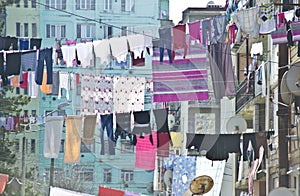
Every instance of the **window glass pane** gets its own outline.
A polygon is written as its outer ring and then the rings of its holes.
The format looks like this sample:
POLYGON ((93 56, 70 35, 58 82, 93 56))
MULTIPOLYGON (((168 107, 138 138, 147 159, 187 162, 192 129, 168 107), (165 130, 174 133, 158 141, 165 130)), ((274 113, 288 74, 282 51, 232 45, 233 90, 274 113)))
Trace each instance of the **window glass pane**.
POLYGON ((32 0, 31 2, 31 6, 32 8, 36 8, 36 1, 32 0))
POLYGON ((20 37, 20 23, 16 23, 16 36, 20 37))
POLYGON ((48 23, 46 26, 46 37, 49 38, 50 38, 50 31, 51 33, 50 25, 48 23))
POLYGON ((28 37, 28 23, 24 23, 24 36, 27 37, 28 37))
POLYGON ((28 0, 24 0, 24 8, 28 8, 28 0))
POLYGON ((32 23, 32 37, 37 37, 37 24, 36 23, 32 23))

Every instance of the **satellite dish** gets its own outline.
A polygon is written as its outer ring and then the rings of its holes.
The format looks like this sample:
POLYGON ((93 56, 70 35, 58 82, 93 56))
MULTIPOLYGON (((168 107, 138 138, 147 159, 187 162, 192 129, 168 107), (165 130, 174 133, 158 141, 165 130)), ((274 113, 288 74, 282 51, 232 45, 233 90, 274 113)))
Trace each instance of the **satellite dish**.
POLYGON ((300 96, 300 62, 299 62, 297 63, 296 63, 291 67, 287 73, 286 79, 287 85, 288 88, 291 93, 296 96, 300 96))
POLYGON ((280 94, 282 101, 286 104, 291 104, 293 100, 293 96, 290 91, 287 85, 287 76, 288 72, 289 71, 285 72, 282 78, 282 80, 280 86, 280 94))
POLYGON ((168 114, 168 125, 169 129, 172 129, 175 125, 175 118, 173 114, 168 114))
POLYGON ((204 175, 200 176, 199 176, 195 178, 194 178, 190 184, 190 191, 194 194, 204 194, 210 191, 212 188, 214 184, 213 180, 210 176, 204 175))
POLYGON ((288 189, 284 187, 280 187, 280 188, 275 189, 270 192, 269 196, 293 196, 293 193, 288 189))
POLYGON ((165 183, 167 187, 172 187, 173 172, 171 169, 167 169, 164 174, 164 183, 165 183))
POLYGON ((240 116, 236 115, 234 116, 233 116, 227 121, 226 128, 227 132, 231 132, 238 133, 245 132, 247 129, 247 123, 245 119, 240 116))

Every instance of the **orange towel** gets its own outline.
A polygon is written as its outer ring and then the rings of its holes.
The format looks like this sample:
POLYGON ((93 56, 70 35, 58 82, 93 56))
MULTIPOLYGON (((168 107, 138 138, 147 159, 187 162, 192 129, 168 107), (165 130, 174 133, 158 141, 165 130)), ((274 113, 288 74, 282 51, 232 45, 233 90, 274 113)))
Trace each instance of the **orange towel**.
POLYGON ((10 79, 10 85, 14 87, 20 87, 20 76, 18 75, 19 76, 15 76, 10 79))
POLYGON ((9 178, 9 175, 5 174, 1 174, 0 172, 0 194, 3 194, 6 186, 6 184, 9 178))
POLYGON ((66 119, 66 147, 64 157, 64 162, 66 163, 79 162, 80 155, 81 139, 80 137, 82 128, 82 117, 80 116, 68 116, 66 119))
POLYGON ((45 69, 43 75, 42 85, 40 85, 41 92, 45 94, 51 94, 51 85, 47 84, 47 72, 45 69))

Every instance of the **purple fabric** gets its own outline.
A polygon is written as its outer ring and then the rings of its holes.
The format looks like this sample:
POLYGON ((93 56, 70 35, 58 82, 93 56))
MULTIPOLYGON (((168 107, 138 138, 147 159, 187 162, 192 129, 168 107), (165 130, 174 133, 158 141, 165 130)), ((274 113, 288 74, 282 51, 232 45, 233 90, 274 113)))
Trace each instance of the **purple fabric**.
POLYGON ((125 192, 125 196, 139 196, 141 195, 137 193, 125 192))
POLYGON ((188 23, 190 38, 192 40, 197 40, 201 41, 200 38, 200 21, 198 21, 194 22, 188 23))

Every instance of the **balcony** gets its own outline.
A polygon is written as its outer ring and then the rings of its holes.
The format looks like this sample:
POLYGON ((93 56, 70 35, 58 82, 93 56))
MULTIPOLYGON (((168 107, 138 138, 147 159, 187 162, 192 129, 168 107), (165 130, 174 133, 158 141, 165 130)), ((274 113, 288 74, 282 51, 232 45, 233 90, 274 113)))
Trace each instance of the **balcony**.
POLYGON ((255 80, 255 72, 253 72, 250 77, 249 80, 246 78, 241 82, 237 89, 236 96, 236 113, 237 113, 247 105, 250 101, 254 99, 255 95, 255 89, 256 85, 255 80))

